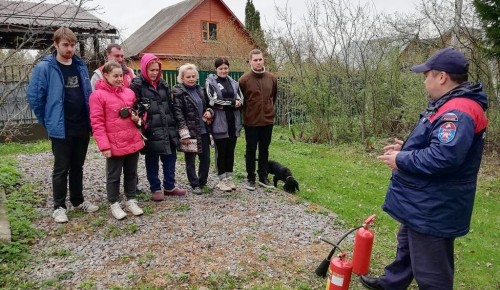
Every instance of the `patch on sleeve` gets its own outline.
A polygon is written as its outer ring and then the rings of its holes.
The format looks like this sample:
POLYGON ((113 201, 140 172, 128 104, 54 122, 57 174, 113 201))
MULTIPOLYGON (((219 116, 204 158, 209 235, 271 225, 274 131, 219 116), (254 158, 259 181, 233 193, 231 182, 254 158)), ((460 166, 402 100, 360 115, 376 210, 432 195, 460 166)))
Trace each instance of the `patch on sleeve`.
POLYGON ((458 120, 458 116, 454 113, 447 113, 443 115, 441 119, 444 121, 450 121, 457 122, 458 120))
POLYGON ((438 138, 441 143, 447 143, 451 142, 454 138, 456 134, 456 125, 451 122, 447 122, 440 126, 440 127, 438 131, 438 138))

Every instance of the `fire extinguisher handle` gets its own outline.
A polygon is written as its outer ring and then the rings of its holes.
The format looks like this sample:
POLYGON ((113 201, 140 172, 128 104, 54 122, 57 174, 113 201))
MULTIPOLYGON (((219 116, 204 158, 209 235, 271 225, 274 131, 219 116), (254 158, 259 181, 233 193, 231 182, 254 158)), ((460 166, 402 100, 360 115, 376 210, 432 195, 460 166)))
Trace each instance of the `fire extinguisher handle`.
POLYGON ((374 214, 370 215, 364 222, 363 225, 365 228, 365 226, 374 224, 374 220, 376 216, 376 214, 374 214))
POLYGON ((345 251, 340 251, 338 255, 337 256, 342 259, 343 258, 347 257, 347 252, 345 251))

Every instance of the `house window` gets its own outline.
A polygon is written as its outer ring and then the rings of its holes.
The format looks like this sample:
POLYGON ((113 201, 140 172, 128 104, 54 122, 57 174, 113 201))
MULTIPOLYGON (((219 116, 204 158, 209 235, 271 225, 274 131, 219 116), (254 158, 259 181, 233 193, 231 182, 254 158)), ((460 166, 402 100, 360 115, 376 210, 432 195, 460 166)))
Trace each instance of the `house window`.
POLYGON ((217 23, 204 21, 202 23, 202 40, 205 41, 217 41, 217 23))

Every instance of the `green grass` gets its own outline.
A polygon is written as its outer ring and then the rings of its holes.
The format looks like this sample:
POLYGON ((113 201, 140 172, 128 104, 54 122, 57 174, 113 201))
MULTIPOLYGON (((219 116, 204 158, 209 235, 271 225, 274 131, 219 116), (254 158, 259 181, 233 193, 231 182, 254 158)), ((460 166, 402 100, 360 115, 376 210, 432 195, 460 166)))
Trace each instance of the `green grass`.
POLYGON ((127 225, 118 224, 114 223, 108 223, 105 229, 104 230, 104 237, 109 238, 113 238, 126 234, 131 234, 135 233, 139 230, 139 226, 138 225, 134 223, 127 225))
MULTIPOLYGON (((270 159, 276 160, 289 167, 300 184, 300 190, 296 195, 303 200, 313 202, 338 214, 339 218, 338 226, 345 231, 361 224, 366 217, 373 213, 377 214, 376 223, 373 229, 376 235, 371 268, 374 274, 381 274, 385 265, 394 258, 398 224, 381 210, 391 171, 375 159, 384 142, 379 140, 375 152, 366 152, 362 145, 349 145, 333 146, 304 143, 293 141, 289 130, 275 127, 272 143, 270 147, 270 159)), ((29 244, 44 234, 34 230, 30 223, 38 216, 32 206, 42 201, 37 199, 33 185, 20 183, 21 176, 15 168, 15 158, 10 154, 21 153, 32 153, 50 151, 49 142, 38 142, 31 144, 8 144, 0 146, 0 186, 7 187, 7 209, 13 229, 13 244, 0 244, 0 288, 18 289, 39 288, 60 288, 60 281, 70 278, 72 273, 64 273, 57 277, 59 281, 32 281, 18 276, 30 259, 29 244)), ((455 244, 455 260, 456 264, 455 289, 499 289, 500 285, 499 263, 500 259, 498 226, 500 219, 498 212, 500 185, 497 160, 492 157, 484 159, 483 167, 487 173, 480 175, 470 233, 464 237, 458 238, 455 244)), ((248 276, 235 278, 223 272, 210 275, 205 284, 210 289, 233 289, 254 281, 250 270, 248 276)), ((323 285, 310 284, 299 277, 289 277, 287 282, 268 279, 250 289, 324 289, 323 285)), ((235 167, 235 179, 241 182, 245 179, 244 147, 246 142, 242 136, 237 143, 235 167)), ((121 228, 105 223, 103 219, 98 219, 90 225, 94 227, 104 227, 109 237, 137 231, 136 225, 121 228)), ((190 283, 191 278, 187 275, 182 275, 172 279, 174 284, 190 283)), ((189 211, 191 205, 183 203, 172 207, 176 211, 189 211)), ((91 289, 95 284, 90 280, 80 284, 79 289, 91 289)), ((139 283, 133 287, 139 289, 155 289, 153 285, 139 283)), ((66 251, 60 249, 50 254, 57 256, 68 255, 66 251)), ((350 289, 362 289, 354 277, 350 289)), ((262 248, 261 259, 266 259, 267 248, 262 248)), ((312 229, 317 236, 322 234, 322 229, 312 229)), ((245 239, 256 239, 252 235, 245 239)), ((180 162, 183 154, 178 154, 180 162)))
MULTIPOLYGON (((1 155, 2 161, 0 164, 0 188, 4 190, 6 197, 5 205, 11 229, 12 241, 9 243, 0 243, 0 289, 23 289, 46 288, 52 288, 58 282, 52 281, 32 281, 22 276, 23 270, 29 263, 32 258, 30 254, 30 244, 34 243, 38 238, 42 237, 44 233, 34 228, 31 223, 39 216, 34 206, 43 204, 44 200, 35 194, 36 192, 34 185, 30 184, 21 184, 21 174, 17 171, 15 158, 5 154, 1 155)), ((5 152, 2 144, 0 151, 5 152)), ((55 254, 66 254, 63 252, 55 254)), ((18 148, 26 148, 22 146, 18 148)))
POLYGON ((91 290, 96 289, 96 283, 92 281, 85 281, 81 283, 80 283, 77 289, 86 290, 91 290))
POLYGON ((23 153, 21 154, 30 154, 37 153, 46 152, 51 150, 50 143, 46 141, 43 140, 30 143, 8 143, 0 144, 0 156, 23 153))
MULTIPOLYGON (((374 230, 376 237, 372 257, 371 270, 376 275, 383 273, 383 267, 392 261, 396 250, 396 236, 399 225, 381 209, 390 177, 390 170, 376 159, 385 141, 379 141, 374 152, 365 152, 364 146, 355 144, 335 146, 302 143, 292 140, 292 135, 289 130, 275 127, 270 148, 270 158, 289 167, 300 184, 299 197, 327 208, 338 214, 341 220, 339 225, 346 230, 361 225, 364 219, 373 213, 377 215, 374 230)), ((464 237, 458 238, 455 243, 455 289, 498 289, 500 285, 500 259, 498 226, 500 222, 498 211, 500 186, 498 168, 493 168, 488 175, 480 175, 471 226, 471 232, 464 237)), ((236 153, 236 175, 240 180, 244 180, 244 138, 239 138, 236 153)), ((495 166, 495 160, 485 158, 482 166, 495 166)), ((352 281, 350 289, 362 289, 357 282, 352 281)))
POLYGON ((182 204, 177 204, 173 206, 173 209, 174 211, 183 212, 189 211, 191 209, 189 204, 185 203, 180 203, 182 204))

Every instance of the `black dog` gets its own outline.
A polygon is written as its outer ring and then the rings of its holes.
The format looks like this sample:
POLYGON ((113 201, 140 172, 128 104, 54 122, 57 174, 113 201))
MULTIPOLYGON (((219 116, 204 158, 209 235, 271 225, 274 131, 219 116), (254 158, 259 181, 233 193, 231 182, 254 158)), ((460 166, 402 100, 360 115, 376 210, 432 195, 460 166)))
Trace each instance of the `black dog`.
POLYGON ((274 175, 273 180, 275 188, 279 180, 284 181, 283 189, 287 192, 291 193, 295 193, 295 190, 300 191, 298 182, 294 178, 291 173, 290 169, 281 164, 277 162, 272 160, 268 160, 268 173, 274 175))

